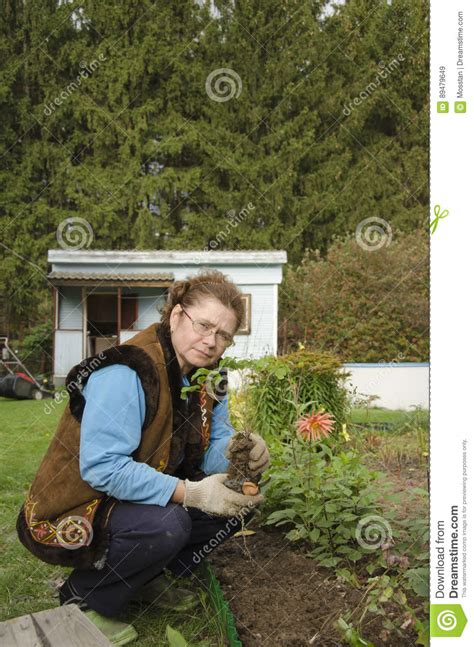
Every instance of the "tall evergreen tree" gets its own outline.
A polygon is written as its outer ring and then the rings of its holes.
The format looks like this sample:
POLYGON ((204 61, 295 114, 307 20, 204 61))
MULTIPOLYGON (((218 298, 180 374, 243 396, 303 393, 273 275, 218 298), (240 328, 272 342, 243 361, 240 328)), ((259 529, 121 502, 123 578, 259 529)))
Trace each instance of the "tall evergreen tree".
POLYGON ((424 221, 428 201, 427 162, 428 4, 405 1, 350 0, 327 13, 325 2, 314 0, 219 0, 214 2, 138 0, 114 1, 4 0, 0 20, 0 105, 3 117, 0 132, 0 215, 3 288, 9 298, 12 317, 28 326, 34 322, 51 289, 45 277, 47 248, 58 247, 57 235, 68 219, 83 218, 94 233, 86 239, 93 249, 163 248, 168 249, 288 249, 291 264, 299 263, 306 248, 325 251, 334 236, 353 233, 360 220, 374 216, 385 218, 394 230, 411 230, 424 221), (345 109, 356 97, 364 96, 358 105, 345 109), (404 58, 392 69, 389 64, 400 55, 404 58))

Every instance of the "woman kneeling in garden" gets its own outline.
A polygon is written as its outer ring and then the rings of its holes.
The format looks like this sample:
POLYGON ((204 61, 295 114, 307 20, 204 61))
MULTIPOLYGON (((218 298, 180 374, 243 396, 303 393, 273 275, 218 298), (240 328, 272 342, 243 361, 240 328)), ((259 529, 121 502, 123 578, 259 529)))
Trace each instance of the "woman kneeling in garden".
MULTIPOLYGON (((238 518, 250 519, 253 507, 263 501, 262 495, 245 496, 226 487, 227 454, 233 432, 228 416, 227 394, 221 390, 218 398, 204 387, 190 392, 186 400, 181 399, 181 389, 199 367, 217 368, 222 355, 229 346, 245 315, 238 288, 216 269, 173 284, 160 320, 126 342, 74 366, 65 380, 70 399, 18 517, 17 528, 21 542, 40 560, 74 569, 60 590, 60 604, 77 603, 114 644, 126 644, 138 636, 133 626, 114 619, 131 600, 154 601, 163 608, 187 609, 195 605, 198 599, 189 591, 169 585, 175 578, 189 576, 204 555, 239 529, 238 518)), ((251 474, 261 474, 268 467, 268 450, 262 438, 252 433, 253 444, 248 465, 251 474)))

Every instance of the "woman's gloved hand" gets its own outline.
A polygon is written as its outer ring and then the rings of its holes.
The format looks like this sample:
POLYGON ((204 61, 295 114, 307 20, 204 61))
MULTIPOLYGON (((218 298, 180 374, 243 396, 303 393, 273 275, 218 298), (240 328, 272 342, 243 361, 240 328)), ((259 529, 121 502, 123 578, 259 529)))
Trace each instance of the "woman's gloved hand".
POLYGON ((223 485, 224 481, 229 477, 226 473, 214 474, 199 481, 194 481, 185 480, 185 490, 183 504, 184 507, 192 507, 197 508, 209 514, 229 517, 237 515, 242 509, 246 508, 251 509, 264 501, 263 495, 255 495, 253 496, 240 494, 223 485))

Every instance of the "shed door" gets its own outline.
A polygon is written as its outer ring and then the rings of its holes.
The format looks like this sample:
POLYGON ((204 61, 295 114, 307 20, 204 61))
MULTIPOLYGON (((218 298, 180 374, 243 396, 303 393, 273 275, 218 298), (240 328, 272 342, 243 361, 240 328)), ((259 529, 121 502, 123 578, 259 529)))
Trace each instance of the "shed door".
POLYGON ((100 293, 87 296, 87 332, 89 343, 88 353, 96 354, 118 343, 118 294, 102 294, 100 293))
POLYGON ((138 316, 138 295, 131 293, 122 294, 121 305, 121 330, 128 330, 133 329, 134 325, 137 320, 138 316))

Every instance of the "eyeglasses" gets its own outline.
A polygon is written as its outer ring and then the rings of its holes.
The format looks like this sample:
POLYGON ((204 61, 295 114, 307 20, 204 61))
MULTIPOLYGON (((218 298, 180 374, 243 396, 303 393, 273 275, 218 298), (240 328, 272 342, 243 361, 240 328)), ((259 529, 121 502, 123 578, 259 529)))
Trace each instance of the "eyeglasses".
MULTIPOLYGON (((209 336, 212 332, 214 327, 208 323, 204 321, 200 320, 193 320, 180 304, 182 310, 192 323, 193 330, 201 336, 205 337, 209 336)), ((233 345, 234 343, 233 337, 226 333, 221 331, 216 331, 215 333, 216 339, 222 346, 229 347, 233 345)))

